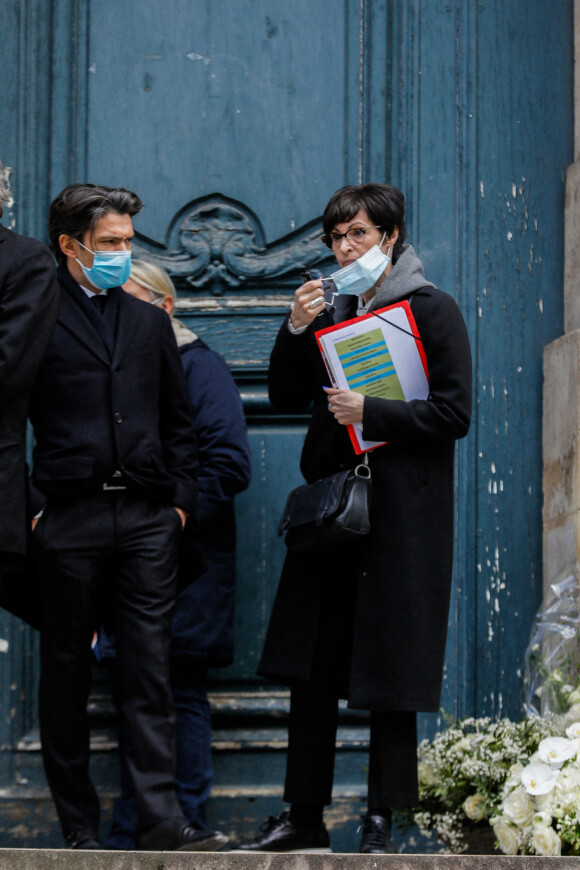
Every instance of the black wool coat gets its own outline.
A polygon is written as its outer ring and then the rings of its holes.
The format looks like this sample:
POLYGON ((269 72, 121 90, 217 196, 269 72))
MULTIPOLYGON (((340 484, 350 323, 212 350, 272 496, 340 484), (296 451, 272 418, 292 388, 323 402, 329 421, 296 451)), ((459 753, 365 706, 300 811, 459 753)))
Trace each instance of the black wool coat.
POLYGON ((29 519, 26 515, 27 478, 25 464, 26 442, 26 425, 29 397, 37 371, 49 341, 58 312, 59 292, 54 261, 48 249, 39 241, 21 236, 0 225, 0 511, 0 552, 21 554, 25 552, 29 519))
POLYGON ((32 478, 35 507, 43 506, 45 501, 96 489, 117 470, 121 470, 133 490, 158 503, 178 506, 195 515, 197 498, 197 446, 180 357, 167 313, 116 288, 110 289, 104 316, 95 309, 66 268, 59 267, 57 272, 62 294, 59 317, 32 390, 29 415, 36 439, 32 478))
MULTIPOLYGON (((439 710, 452 574, 454 442, 468 433, 471 411, 471 354, 463 317, 453 298, 431 286, 420 287, 408 297, 429 364, 429 399, 407 402, 364 397, 363 438, 389 442, 369 453, 373 480, 372 531, 364 540, 333 556, 315 559, 287 552, 258 673, 290 685, 296 681, 312 680, 335 686, 339 696, 347 698, 350 707, 375 710, 432 711, 439 710)), ((335 422, 322 387, 330 384, 312 332, 333 324, 332 314, 325 312, 302 334, 292 335, 283 323, 270 359, 269 396, 277 410, 302 411, 313 401, 313 413, 301 457, 302 472, 308 483, 358 463, 344 426, 335 422)))

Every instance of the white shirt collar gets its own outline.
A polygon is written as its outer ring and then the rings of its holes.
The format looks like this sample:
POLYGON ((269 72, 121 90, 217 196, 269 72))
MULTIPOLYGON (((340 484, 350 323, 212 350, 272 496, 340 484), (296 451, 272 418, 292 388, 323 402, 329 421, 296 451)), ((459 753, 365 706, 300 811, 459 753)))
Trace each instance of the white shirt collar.
POLYGON ((98 294, 86 287, 80 284, 81 288, 88 298, 99 295, 103 296, 107 296, 108 291, 107 289, 103 290, 101 290, 98 294))

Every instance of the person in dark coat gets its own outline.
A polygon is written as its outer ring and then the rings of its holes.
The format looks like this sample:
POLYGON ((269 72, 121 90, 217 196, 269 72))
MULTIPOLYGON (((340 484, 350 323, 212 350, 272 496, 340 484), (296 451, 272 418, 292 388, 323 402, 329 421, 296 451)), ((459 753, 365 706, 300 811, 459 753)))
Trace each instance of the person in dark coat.
POLYGON ((131 269, 132 218, 143 206, 138 196, 129 190, 77 183, 64 189, 50 206, 49 223, 50 244, 57 258, 61 298, 60 315, 31 392, 30 417, 36 439, 32 477, 35 492, 42 499, 33 534, 42 592, 41 662, 39 716, 44 767, 64 835, 71 848, 99 849, 99 798, 90 777, 89 719, 86 710, 92 671, 91 641, 104 613, 117 637, 120 711, 128 765, 138 804, 138 848, 146 850, 202 851, 219 849, 227 840, 222 833, 195 830, 183 815, 175 791, 175 720, 169 681, 169 651, 171 615, 177 591, 177 555, 184 528, 196 510, 197 446, 178 349, 167 315, 121 291, 131 269))
MULTIPOLYGON (((36 626, 40 624, 40 609, 33 580, 26 557, 27 543, 30 526, 27 508, 26 425, 29 397, 35 376, 49 341, 58 314, 59 294, 54 260, 47 247, 38 241, 15 233, 0 224, 0 488, 2 495, 0 502, 0 605, 36 626)), ((4 207, 10 200, 10 191, 0 162, 0 218, 4 207)))
POLYGON ((308 483, 359 463, 347 433, 347 424, 361 423, 364 440, 387 442, 368 453, 373 482, 370 534, 338 553, 314 558, 288 550, 273 608, 258 673, 291 687, 288 752, 284 798, 291 810, 268 823, 260 836, 238 847, 243 851, 328 850, 330 844, 322 809, 331 802, 338 698, 346 699, 350 708, 370 710, 370 742, 368 812, 364 817, 360 852, 373 853, 395 851, 390 835, 391 809, 413 806, 417 801, 416 712, 439 710, 452 573, 454 442, 467 434, 471 412, 471 355, 464 322, 456 302, 425 279, 420 261, 410 245, 405 245, 404 198, 400 190, 382 183, 344 187, 332 197, 323 215, 324 240, 341 266, 332 283, 312 279, 297 289, 293 308, 279 332, 270 360, 269 395, 274 408, 288 412, 304 411, 312 402, 313 412, 302 452, 301 469, 308 483), (314 338, 314 331, 405 299, 409 302, 428 362, 429 394, 426 400, 389 400, 332 388, 314 338), (335 293, 343 287, 345 267, 349 267, 347 293, 335 293))
MULTIPOLYGON (((208 668, 228 666, 233 661, 234 645, 235 563, 236 531, 234 497, 249 485, 251 470, 251 455, 242 403, 236 384, 224 359, 173 315, 175 296, 173 283, 165 271, 144 261, 133 260, 130 279, 123 285, 126 291, 137 298, 161 307, 168 313, 180 351, 187 391, 198 441, 199 462, 197 519, 207 565, 206 570, 178 595, 173 615, 170 652, 172 692, 176 711, 177 758, 176 791, 183 813, 196 828, 207 828, 206 807, 212 784, 211 744, 211 717, 207 691, 208 668)), ((115 801, 112 828, 105 844, 110 848, 134 848, 136 820, 135 800, 121 752, 122 796, 115 801)), ((100 650, 104 658, 113 656, 113 648, 105 637, 100 650)), ((182 552, 180 569, 186 574, 191 571, 187 552, 182 552)))

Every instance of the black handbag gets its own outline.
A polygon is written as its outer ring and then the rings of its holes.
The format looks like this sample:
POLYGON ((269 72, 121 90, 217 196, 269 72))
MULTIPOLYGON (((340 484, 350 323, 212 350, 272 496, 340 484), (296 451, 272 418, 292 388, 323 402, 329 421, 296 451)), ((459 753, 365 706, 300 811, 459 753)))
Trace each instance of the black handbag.
POLYGON ((370 533, 370 508, 372 493, 371 473, 366 453, 364 463, 357 465, 354 469, 344 470, 310 484, 300 486, 289 494, 279 526, 279 535, 286 534, 285 541, 287 547, 292 550, 316 554, 337 548, 370 533))

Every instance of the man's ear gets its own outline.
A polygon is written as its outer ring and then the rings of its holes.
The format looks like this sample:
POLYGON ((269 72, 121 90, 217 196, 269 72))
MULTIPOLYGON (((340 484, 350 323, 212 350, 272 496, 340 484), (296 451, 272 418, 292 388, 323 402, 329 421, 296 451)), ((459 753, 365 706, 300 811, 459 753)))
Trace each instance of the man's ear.
POLYGON ((59 245, 63 254, 68 257, 76 260, 79 254, 79 246, 78 241, 66 234, 61 234, 59 237, 59 245))

